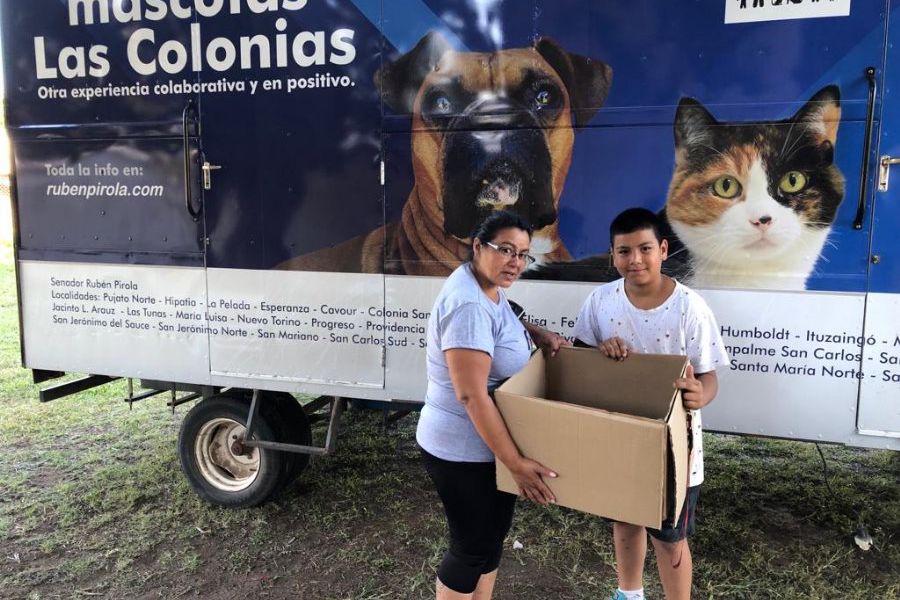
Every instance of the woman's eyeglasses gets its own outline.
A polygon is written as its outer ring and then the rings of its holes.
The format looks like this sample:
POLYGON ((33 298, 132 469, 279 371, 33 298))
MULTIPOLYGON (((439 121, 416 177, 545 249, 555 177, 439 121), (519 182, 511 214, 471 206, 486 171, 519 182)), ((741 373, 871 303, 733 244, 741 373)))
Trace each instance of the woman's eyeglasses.
POLYGON ((484 244, 495 250, 508 260, 514 257, 522 261, 527 266, 533 264, 537 259, 526 252, 517 252, 513 247, 505 245, 498 245, 491 242, 484 242, 484 244))

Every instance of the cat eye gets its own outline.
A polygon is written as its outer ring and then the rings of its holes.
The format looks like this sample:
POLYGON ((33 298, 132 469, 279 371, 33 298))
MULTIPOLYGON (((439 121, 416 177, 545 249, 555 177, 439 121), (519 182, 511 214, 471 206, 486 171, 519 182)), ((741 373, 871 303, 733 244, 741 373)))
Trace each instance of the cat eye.
POLYGON ((783 176, 779 183, 779 188, 783 193, 793 194, 802 191, 807 185, 807 177, 802 172, 796 171, 790 171, 783 176))
POLYGON ((735 177, 728 175, 717 178, 713 185, 713 190, 716 195, 722 198, 731 199, 735 197, 741 193, 742 187, 735 177))

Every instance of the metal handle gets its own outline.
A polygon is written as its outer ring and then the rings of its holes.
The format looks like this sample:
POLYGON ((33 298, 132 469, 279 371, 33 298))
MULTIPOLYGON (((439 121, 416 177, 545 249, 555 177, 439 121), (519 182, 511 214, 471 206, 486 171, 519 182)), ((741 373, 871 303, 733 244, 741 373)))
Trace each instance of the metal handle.
POLYGON ((870 66, 865 69, 865 76, 869 84, 868 102, 864 140, 862 167, 859 187, 860 189, 857 210, 853 225, 854 230, 858 230, 862 229, 865 212, 867 196, 867 188, 872 131, 873 127, 875 103, 877 88, 876 71, 875 67, 870 66))
POLYGON ((194 221, 197 221, 202 211, 202 203, 200 209, 194 209, 192 197, 192 189, 191 166, 189 115, 196 115, 193 100, 189 99, 183 111, 182 119, 183 131, 184 171, 185 179, 185 201, 187 210, 194 221))
POLYGON ((896 164, 900 164, 900 157, 893 157, 885 155, 881 157, 880 162, 878 185, 878 191, 883 192, 888 191, 889 185, 890 166, 896 164))
POLYGON ((204 161, 201 167, 203 188, 205 190, 210 190, 212 185, 211 176, 211 171, 221 169, 221 166, 212 164, 207 161, 204 161))

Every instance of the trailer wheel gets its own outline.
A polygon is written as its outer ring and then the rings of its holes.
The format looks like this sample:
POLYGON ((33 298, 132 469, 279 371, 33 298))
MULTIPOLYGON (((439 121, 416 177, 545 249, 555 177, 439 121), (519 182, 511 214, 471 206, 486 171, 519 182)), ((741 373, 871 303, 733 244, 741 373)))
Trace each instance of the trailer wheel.
MULTIPOLYGON (((191 486, 200 497, 211 503, 228 507, 245 507, 257 505, 267 500, 278 488, 285 476, 283 464, 284 456, 281 452, 266 449, 243 446, 238 442, 244 437, 248 408, 246 402, 229 396, 221 395, 208 398, 193 407, 185 417, 179 435, 179 459, 183 470, 191 486)), ((255 438, 271 440, 276 438, 268 411, 259 411, 254 426, 255 438)))
MULTIPOLYGON (((285 392, 260 391, 260 413, 266 413, 270 425, 276 433, 275 441, 292 444, 310 446, 312 441, 311 423, 303 408, 293 395, 285 392)), ((310 461, 310 454, 283 451, 282 455, 283 476, 277 487, 276 492, 281 490, 297 478, 308 465, 310 461)), ((252 390, 232 390, 222 393, 245 403, 249 410, 252 397, 252 390)))
MULTIPOLYGON (((270 393, 274 402, 274 408, 282 429, 282 434, 289 443, 308 446, 312 443, 311 425, 307 415, 298 401, 291 395, 287 393, 270 393)), ((294 460, 283 482, 285 486, 298 477, 308 465, 310 460, 310 454, 290 453, 294 460)))

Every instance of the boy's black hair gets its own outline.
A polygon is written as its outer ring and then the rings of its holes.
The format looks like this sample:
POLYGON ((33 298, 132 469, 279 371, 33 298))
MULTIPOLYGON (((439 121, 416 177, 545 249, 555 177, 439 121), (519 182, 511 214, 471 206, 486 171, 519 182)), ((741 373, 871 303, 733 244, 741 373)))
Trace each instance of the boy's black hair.
POLYGON ((663 238, 661 231, 663 225, 661 219, 656 213, 644 208, 629 208, 618 214, 611 223, 609 231, 610 235, 610 247, 613 247, 613 243, 615 235, 622 234, 627 234, 646 229, 652 230, 657 242, 661 242, 663 238))
MULTIPOLYGON (((527 220, 519 214, 503 210, 505 211, 497 211, 490 214, 476 226, 471 235, 473 241, 477 239, 484 243, 493 241, 499 231, 508 228, 515 228, 526 232, 531 240, 533 233, 533 228, 527 220)), ((473 260, 473 251, 470 245, 469 252, 469 260, 473 260)))

